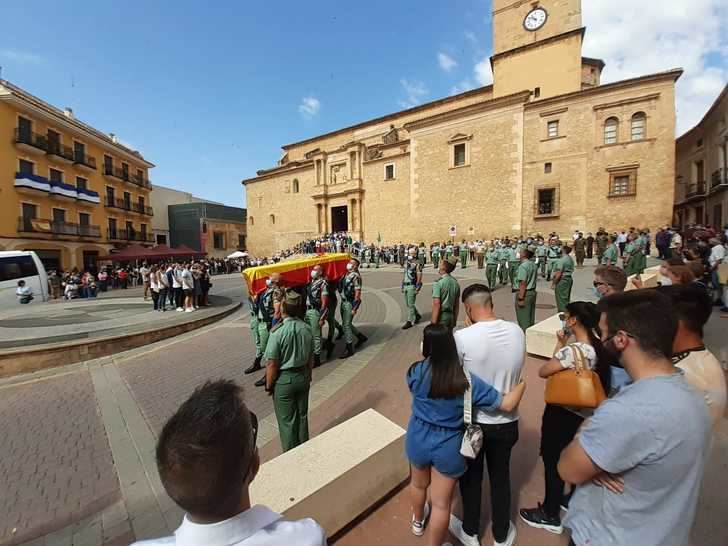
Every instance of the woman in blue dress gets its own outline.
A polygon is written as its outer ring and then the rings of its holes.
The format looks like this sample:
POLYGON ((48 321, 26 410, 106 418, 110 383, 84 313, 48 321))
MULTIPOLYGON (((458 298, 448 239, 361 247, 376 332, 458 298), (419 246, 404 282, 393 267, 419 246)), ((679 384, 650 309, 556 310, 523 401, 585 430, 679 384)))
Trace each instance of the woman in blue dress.
MULTIPOLYGON (((452 333, 444 325, 429 325, 424 329, 422 352, 424 360, 413 364, 407 374, 407 382, 413 398, 412 415, 409 422, 406 440, 406 453, 411 466, 412 532, 419 537, 423 535, 429 518, 430 531, 426 542, 427 546, 441 546, 448 529, 452 493, 458 478, 466 471, 466 462, 460 451, 464 428, 464 395, 468 387, 468 381, 461 365, 452 333), (430 490, 431 506, 426 501, 428 486, 430 490)), ((480 408, 510 412, 518 406, 525 389, 523 381, 509 393, 502 394, 477 376, 471 374, 472 388, 472 405, 480 408)))

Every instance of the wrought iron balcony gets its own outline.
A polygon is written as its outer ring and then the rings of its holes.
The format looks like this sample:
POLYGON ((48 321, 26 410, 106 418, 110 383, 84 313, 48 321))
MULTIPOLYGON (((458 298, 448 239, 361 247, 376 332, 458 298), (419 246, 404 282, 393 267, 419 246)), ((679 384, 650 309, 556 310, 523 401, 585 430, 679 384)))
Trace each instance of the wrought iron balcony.
POLYGON ((131 204, 131 210, 138 213, 146 215, 153 216, 153 211, 152 207, 148 206, 142 204, 137 202, 131 204))
POLYGON ((136 185, 144 188, 151 189, 151 182, 143 177, 130 173, 112 165, 105 164, 103 170, 104 175, 116 178, 136 185))
POLYGON ((74 152, 74 163, 78 166, 90 170, 95 170, 97 167, 96 158, 79 152, 74 152))
POLYGON ((705 181, 701 181, 689 185, 687 189, 686 196, 687 199, 692 199, 701 197, 705 196, 706 192, 706 185, 705 181))
POLYGON ((728 187, 728 169, 721 168, 712 173, 711 179, 710 190, 711 192, 728 187))
POLYGON ((28 148, 37 152, 35 153, 41 152, 45 153, 47 150, 48 144, 46 135, 41 135, 25 129, 16 128, 14 142, 24 148, 28 148))
POLYGON ((86 225, 40 218, 29 218, 20 216, 18 219, 18 232, 41 233, 56 235, 76 236, 85 237, 100 237, 100 226, 86 225))
POLYGON ((154 238, 152 233, 146 233, 134 230, 120 229, 113 230, 109 229, 107 232, 109 239, 114 240, 134 241, 150 243, 154 242, 154 238))
POLYGON ((73 149, 69 146, 63 145, 58 142, 52 142, 48 142, 47 152, 49 155, 53 155, 67 162, 73 163, 75 159, 73 149))

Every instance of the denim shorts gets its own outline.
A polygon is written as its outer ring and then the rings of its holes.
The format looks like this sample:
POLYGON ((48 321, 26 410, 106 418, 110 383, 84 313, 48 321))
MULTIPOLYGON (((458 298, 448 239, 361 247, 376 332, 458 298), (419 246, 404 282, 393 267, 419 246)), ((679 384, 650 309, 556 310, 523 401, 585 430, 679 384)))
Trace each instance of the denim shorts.
POLYGON ((467 468, 465 458, 460 454, 460 450, 463 434, 462 430, 448 429, 432 425, 412 416, 408 425, 405 448, 407 457, 412 465, 420 469, 429 466, 434 466, 439 473, 454 479, 458 478, 464 474, 467 468))

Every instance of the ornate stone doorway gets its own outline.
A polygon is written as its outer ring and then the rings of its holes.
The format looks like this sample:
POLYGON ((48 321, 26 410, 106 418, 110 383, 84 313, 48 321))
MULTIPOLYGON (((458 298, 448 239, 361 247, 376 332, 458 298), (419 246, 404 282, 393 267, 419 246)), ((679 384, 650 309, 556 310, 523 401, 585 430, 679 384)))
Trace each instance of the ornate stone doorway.
POLYGON ((336 207, 331 207, 331 220, 332 232, 348 231, 348 206, 338 206, 336 207))

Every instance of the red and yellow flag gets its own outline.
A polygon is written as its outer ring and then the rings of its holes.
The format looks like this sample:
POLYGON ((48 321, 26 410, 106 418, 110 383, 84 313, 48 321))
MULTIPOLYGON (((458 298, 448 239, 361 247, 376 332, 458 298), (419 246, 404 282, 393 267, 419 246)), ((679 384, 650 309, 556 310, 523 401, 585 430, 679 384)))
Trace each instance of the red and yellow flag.
POLYGON ((310 271, 317 265, 321 265, 326 278, 331 281, 339 281, 347 272, 346 265, 352 257, 347 253, 329 253, 318 255, 313 255, 282 262, 245 269, 242 273, 248 287, 249 294, 256 295, 266 289, 266 280, 273 273, 279 273, 281 277, 281 284, 285 287, 294 287, 307 284, 310 280, 310 271))

